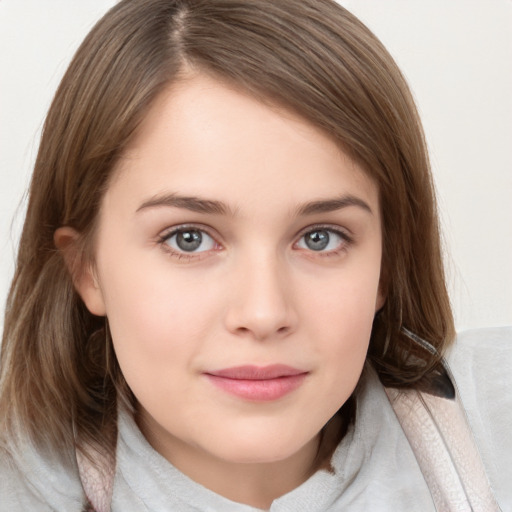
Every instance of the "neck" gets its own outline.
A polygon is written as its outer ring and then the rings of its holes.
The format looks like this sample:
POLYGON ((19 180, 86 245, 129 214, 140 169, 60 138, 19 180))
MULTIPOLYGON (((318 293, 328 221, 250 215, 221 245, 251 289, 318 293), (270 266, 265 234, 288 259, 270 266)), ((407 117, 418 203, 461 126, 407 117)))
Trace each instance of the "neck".
POLYGON ((180 457, 173 457, 171 461, 176 467, 203 486, 232 501, 241 503, 265 510, 269 509, 273 501, 296 488, 308 479, 314 472, 313 463, 316 457, 318 440, 314 439, 299 451, 287 459, 273 462, 261 463, 232 463, 210 457, 209 460, 203 456, 198 459, 191 453, 189 458, 184 451, 180 457))
POLYGON ((170 435, 145 417, 141 420, 140 415, 137 421, 142 432, 151 445, 180 471, 196 482, 229 500, 265 510, 269 509, 274 500, 298 487, 320 468, 329 469, 329 462, 325 463, 325 454, 324 443, 326 436, 318 435, 289 457, 282 460, 255 463, 247 462, 240 463, 222 459, 197 447, 184 442, 170 435), (320 454, 323 460, 319 460, 320 454))

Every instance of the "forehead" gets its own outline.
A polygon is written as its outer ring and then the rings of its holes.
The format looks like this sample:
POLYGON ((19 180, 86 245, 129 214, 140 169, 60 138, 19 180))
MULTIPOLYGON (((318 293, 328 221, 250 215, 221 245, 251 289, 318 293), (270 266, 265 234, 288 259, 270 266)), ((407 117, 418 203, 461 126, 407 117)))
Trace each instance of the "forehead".
POLYGON ((127 201, 162 193, 174 193, 211 197, 225 202, 239 210, 249 209, 252 203, 264 203, 267 207, 308 201, 341 194, 356 194, 376 206, 378 202, 376 185, 360 167, 325 133, 300 117, 281 107, 260 101, 224 83, 203 75, 195 75, 173 85, 157 98, 117 166, 107 195, 114 192, 123 193, 127 201))

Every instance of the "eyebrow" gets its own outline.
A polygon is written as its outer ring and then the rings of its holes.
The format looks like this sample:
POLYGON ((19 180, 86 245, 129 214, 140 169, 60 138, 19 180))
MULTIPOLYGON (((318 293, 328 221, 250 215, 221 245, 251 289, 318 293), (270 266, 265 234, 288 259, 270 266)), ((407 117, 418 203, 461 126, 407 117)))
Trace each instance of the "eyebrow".
POLYGON ((335 211, 352 206, 358 207, 373 215, 373 212, 367 202, 353 195, 348 194, 340 197, 332 199, 318 200, 306 203, 300 206, 297 210, 297 216, 306 215, 310 215, 320 213, 326 213, 335 211))
MULTIPOLYGON (((221 201, 205 199, 194 196, 183 196, 173 193, 168 194, 156 195, 146 201, 135 210, 138 212, 146 209, 160 207, 169 207, 180 208, 199 213, 210 214, 224 215, 228 214, 234 217, 235 211, 221 201)), ((373 215, 373 212, 367 202, 353 195, 348 194, 337 198, 311 201, 299 206, 296 210, 296 216, 302 216, 332 212, 352 206, 358 207, 373 215)))
POLYGON ((198 213, 224 215, 228 213, 234 214, 225 203, 219 201, 204 199, 193 196, 182 196, 170 193, 172 194, 157 195, 144 202, 137 210, 137 212, 145 209, 157 207, 170 207, 186 209, 198 213))

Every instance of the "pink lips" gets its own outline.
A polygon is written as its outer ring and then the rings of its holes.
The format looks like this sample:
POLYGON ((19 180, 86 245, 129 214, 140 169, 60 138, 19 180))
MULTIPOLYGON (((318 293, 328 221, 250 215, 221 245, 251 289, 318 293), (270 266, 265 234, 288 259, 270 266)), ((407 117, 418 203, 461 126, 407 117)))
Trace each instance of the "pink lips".
POLYGON ((259 367, 250 365, 228 368, 205 373, 205 376, 215 385, 223 390, 246 400, 259 401, 271 401, 276 400, 286 395, 296 389, 301 385, 308 373, 304 371, 285 365, 278 364, 263 367, 259 367))

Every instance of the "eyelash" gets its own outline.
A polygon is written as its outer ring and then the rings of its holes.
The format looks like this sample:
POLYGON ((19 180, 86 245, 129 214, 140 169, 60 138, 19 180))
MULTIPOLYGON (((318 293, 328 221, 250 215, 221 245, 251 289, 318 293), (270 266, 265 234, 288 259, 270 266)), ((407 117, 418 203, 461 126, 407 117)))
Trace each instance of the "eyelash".
MULTIPOLYGON (((169 254, 173 257, 179 260, 199 260, 208 256, 209 250, 194 252, 178 251, 169 246, 169 240, 175 235, 189 231, 198 231, 205 234, 212 239, 216 246, 221 247, 215 238, 205 226, 197 225, 180 225, 162 233, 157 239, 157 243, 169 254)), ((315 251, 311 249, 296 248, 299 250, 307 252, 314 256, 325 257, 337 256, 346 251, 354 242, 353 238, 345 231, 329 225, 313 225, 306 228, 299 233, 296 240, 293 245, 295 247, 308 234, 317 231, 325 231, 329 233, 333 233, 341 239, 340 247, 329 251, 315 251)), ((219 251, 216 247, 213 251, 219 251)))
POLYGON ((325 231, 329 233, 334 234, 341 239, 340 247, 327 251, 315 251, 311 249, 298 249, 303 250, 317 257, 329 257, 338 256, 342 253, 347 251, 350 246, 354 243, 354 239, 346 231, 341 229, 338 227, 334 227, 330 225, 319 225, 309 226, 300 232, 294 246, 295 246, 308 234, 317 231, 325 231))
MULTIPOLYGON (((199 260, 207 256, 210 251, 190 252, 190 253, 178 251, 172 248, 168 243, 171 238, 181 232, 182 233, 189 231, 198 231, 207 235, 213 240, 216 246, 220 246, 216 239, 205 226, 197 225, 180 225, 164 232, 159 236, 157 241, 164 251, 168 253, 172 257, 176 258, 179 260, 199 260)), ((219 251, 216 247, 214 250, 219 251)))

